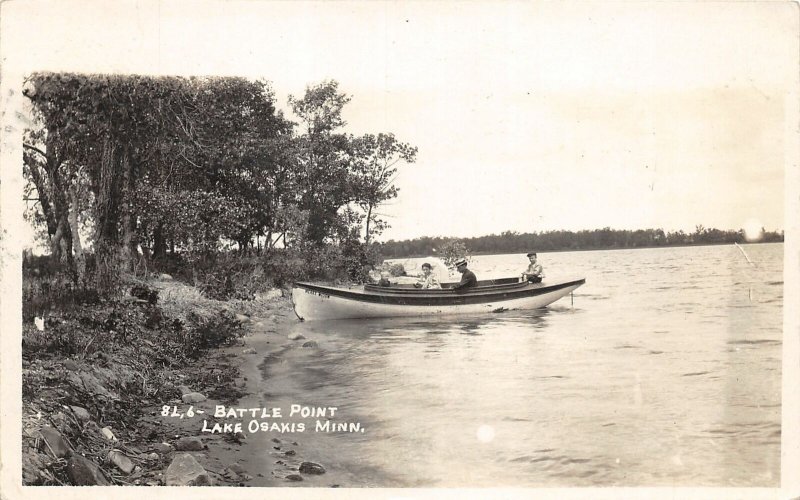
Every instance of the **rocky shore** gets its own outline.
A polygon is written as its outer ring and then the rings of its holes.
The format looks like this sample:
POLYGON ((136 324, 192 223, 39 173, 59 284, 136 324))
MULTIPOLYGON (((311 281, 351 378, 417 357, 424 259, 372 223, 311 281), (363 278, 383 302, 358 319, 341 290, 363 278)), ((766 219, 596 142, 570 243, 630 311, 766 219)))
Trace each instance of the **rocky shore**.
POLYGON ((22 470, 24 485, 160 485, 287 486, 325 473, 325 466, 303 458, 302 446, 292 438, 259 438, 269 442, 272 453, 268 461, 255 452, 266 444, 252 442, 253 436, 243 432, 205 433, 201 428, 213 425, 216 405, 261 406, 259 366, 266 355, 288 348, 316 349, 316 341, 297 335, 287 337, 287 325, 296 320, 285 290, 272 290, 251 301, 214 301, 203 298, 197 291, 165 276, 142 286, 150 295, 134 294, 119 302, 105 303, 64 315, 53 315, 23 327, 23 353, 22 470), (186 353, 190 341, 206 343, 220 331, 205 331, 216 327, 237 332, 220 345, 186 353))

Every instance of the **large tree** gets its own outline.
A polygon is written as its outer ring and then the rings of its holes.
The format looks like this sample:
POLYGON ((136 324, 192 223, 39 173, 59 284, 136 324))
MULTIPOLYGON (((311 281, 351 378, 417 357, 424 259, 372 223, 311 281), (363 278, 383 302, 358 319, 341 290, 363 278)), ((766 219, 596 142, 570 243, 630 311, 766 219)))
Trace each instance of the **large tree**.
POLYGON ((347 135, 339 130, 346 124, 342 116, 342 108, 350 101, 350 97, 338 91, 338 81, 325 81, 320 84, 308 87, 302 98, 289 97, 289 103, 293 111, 301 120, 300 126, 302 131, 295 139, 298 170, 298 203, 300 208, 307 211, 309 215, 308 236, 309 240, 319 245, 336 230, 339 209, 352 201, 352 187, 349 182, 348 157, 349 140, 347 135))
POLYGON ((302 193, 298 201, 301 207, 309 212, 309 238, 321 245, 325 238, 347 235, 364 221, 366 243, 387 224, 375 214, 375 208, 388 199, 396 197, 398 191, 393 183, 397 173, 396 164, 401 161, 414 162, 417 149, 396 139, 393 134, 371 134, 355 137, 340 131, 346 124, 341 112, 351 98, 339 91, 338 82, 330 80, 307 88, 304 97, 299 99, 290 96, 289 102, 294 112, 301 120, 301 132, 297 137, 298 182, 302 193), (365 214, 356 214, 348 207, 351 203, 361 208, 365 214))
POLYGON ((371 236, 378 234, 387 226, 386 222, 378 217, 375 211, 380 204, 397 196, 398 189, 393 183, 397 174, 396 166, 401 160, 410 163, 415 161, 417 148, 398 141, 393 134, 381 134, 376 135, 368 134, 352 139, 351 144, 352 165, 351 169, 356 203, 365 213, 365 243, 369 243, 371 236))
POLYGON ((117 273, 119 265, 130 266, 141 246, 153 246, 156 253, 164 251, 168 237, 174 243, 210 250, 222 236, 243 243, 269 223, 263 211, 254 209, 269 193, 258 186, 265 176, 263 172, 275 168, 272 141, 289 134, 290 126, 275 110, 273 94, 266 83, 236 78, 189 79, 136 76, 49 74, 33 74, 26 84, 25 95, 30 99, 38 127, 30 131, 26 145, 26 173, 37 188, 42 209, 54 242, 69 240, 68 203, 69 183, 78 178, 73 173, 82 168, 92 196, 93 240, 98 284, 102 286, 117 273), (190 214, 178 209, 187 206, 195 209, 190 214))

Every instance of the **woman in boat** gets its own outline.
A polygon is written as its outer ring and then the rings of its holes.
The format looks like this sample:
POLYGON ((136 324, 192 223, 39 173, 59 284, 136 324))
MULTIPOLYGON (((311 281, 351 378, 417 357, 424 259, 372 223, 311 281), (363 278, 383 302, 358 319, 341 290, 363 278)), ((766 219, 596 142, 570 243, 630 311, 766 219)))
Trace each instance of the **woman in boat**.
POLYGON ((475 274, 467 268, 467 262, 464 258, 455 263, 457 271, 463 274, 460 282, 452 287, 454 289, 460 289, 472 287, 477 286, 477 278, 475 274))
POLYGON ((543 276, 543 268, 537 261, 537 256, 536 252, 531 252, 526 255, 529 259, 530 263, 526 271, 522 273, 522 279, 532 283, 541 283, 543 276))
POLYGON ((441 287, 436 278, 432 273, 432 265, 426 262, 422 265, 422 269, 423 273, 418 281, 413 285, 417 288, 428 289, 434 288, 439 290, 441 287))

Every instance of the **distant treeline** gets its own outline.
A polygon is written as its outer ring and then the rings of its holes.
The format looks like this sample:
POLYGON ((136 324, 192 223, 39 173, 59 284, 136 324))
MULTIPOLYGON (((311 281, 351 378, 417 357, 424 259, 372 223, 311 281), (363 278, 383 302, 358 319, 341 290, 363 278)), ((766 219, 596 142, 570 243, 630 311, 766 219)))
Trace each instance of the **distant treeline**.
MULTIPOLYGON (((687 233, 683 231, 667 232, 661 229, 625 230, 616 230, 608 227, 594 230, 568 231, 563 230, 528 233, 521 233, 510 231, 484 236, 459 239, 472 254, 510 253, 578 250, 637 248, 673 246, 724 244, 743 243, 747 241, 743 230, 722 230, 697 226, 695 232, 687 233)), ((391 240, 380 245, 381 254, 388 258, 433 255, 446 243, 455 239, 443 237, 421 237, 410 240, 397 241, 391 240)), ((783 232, 768 232, 762 228, 757 242, 783 242, 784 238, 783 232)))

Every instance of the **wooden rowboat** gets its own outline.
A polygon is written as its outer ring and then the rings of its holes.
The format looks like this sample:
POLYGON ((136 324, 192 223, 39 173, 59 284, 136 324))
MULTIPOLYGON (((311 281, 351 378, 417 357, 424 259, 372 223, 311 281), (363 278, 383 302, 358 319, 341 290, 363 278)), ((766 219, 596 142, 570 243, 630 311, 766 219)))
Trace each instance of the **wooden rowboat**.
POLYGON ((295 312, 300 320, 325 320, 355 318, 371 318, 438 315, 471 315, 503 310, 542 308, 567 295, 584 283, 586 279, 549 283, 536 283, 520 282, 518 278, 505 279, 479 281, 476 287, 457 290, 452 289, 453 283, 444 283, 442 289, 417 289, 410 285, 394 285, 387 287, 372 285, 341 287, 300 282, 296 283, 292 291, 292 300, 295 312))

